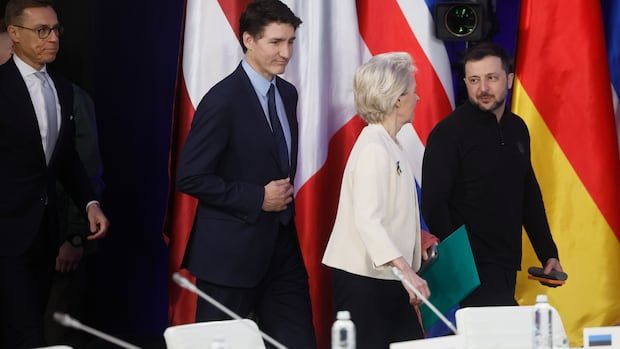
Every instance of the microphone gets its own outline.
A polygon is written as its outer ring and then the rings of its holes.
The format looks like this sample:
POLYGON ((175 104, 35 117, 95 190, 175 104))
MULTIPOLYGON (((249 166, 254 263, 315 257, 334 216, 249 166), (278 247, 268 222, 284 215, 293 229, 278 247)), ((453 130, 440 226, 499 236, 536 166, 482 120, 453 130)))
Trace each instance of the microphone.
POLYGON ((81 323, 67 314, 58 312, 54 312, 53 316, 54 320, 61 324, 63 326, 72 328, 86 332, 96 337, 100 338, 116 345, 123 348, 130 349, 141 349, 141 348, 131 344, 107 334, 85 325, 81 323))
MULTIPOLYGON (((196 294, 206 301, 232 318, 236 320, 240 320, 244 319, 213 298, 203 292, 198 288, 191 282, 184 277, 180 273, 176 272, 172 276, 173 281, 179 285, 179 286, 188 290, 191 292, 196 294)), ((254 331, 258 331, 262 338, 274 346, 279 349, 287 349, 286 347, 277 341, 267 334, 248 325, 247 327, 252 329, 254 331)))
POLYGON ((392 272, 406 287, 414 292, 418 298, 422 300, 438 317, 454 334, 459 334, 455 326, 425 297, 407 280, 404 277, 402 273, 398 268, 392 266, 392 272))

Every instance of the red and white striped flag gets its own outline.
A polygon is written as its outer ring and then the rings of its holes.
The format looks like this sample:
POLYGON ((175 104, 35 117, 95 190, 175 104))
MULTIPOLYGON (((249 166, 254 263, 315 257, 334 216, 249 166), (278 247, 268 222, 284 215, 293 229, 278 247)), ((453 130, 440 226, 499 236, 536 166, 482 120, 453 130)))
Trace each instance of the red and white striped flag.
MULTIPOLYGON (((424 0, 311 0, 284 0, 303 23, 298 30, 293 56, 283 77, 295 85, 299 93, 299 156, 296 183, 296 219, 302 252, 309 275, 314 321, 319 347, 326 348, 329 342, 328 330, 333 320, 331 305, 331 282, 326 268, 320 263, 335 217, 342 175, 349 153, 364 124, 355 114, 352 87, 353 75, 358 66, 376 54, 389 51, 406 51, 411 54, 418 69, 416 76, 418 93, 421 99, 416 111, 414 126, 403 130, 399 136, 409 151, 416 179, 420 184, 422 155, 427 136, 434 125, 452 110, 454 105, 450 67, 445 48, 430 32, 433 25, 429 9, 424 0)), ((187 135, 196 105, 213 85, 233 71, 243 56, 237 39, 238 19, 249 0, 187 0, 182 62, 178 80, 178 96, 171 153, 170 170, 173 184, 178 155, 187 135)), ((179 270, 193 220, 196 204, 189 196, 176 192, 172 185, 166 230, 170 249, 169 273, 179 270)), ((171 325, 193 322, 196 298, 170 283, 169 312, 171 325)))

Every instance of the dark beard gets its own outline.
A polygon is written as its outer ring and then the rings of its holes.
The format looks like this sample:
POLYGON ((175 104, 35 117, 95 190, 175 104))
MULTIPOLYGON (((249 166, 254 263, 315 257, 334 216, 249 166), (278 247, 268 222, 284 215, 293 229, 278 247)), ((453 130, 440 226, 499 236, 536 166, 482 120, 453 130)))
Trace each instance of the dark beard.
POLYGON ((484 109, 476 100, 469 97, 468 98, 470 102, 470 103, 480 110, 484 112, 489 112, 493 113, 504 105, 505 101, 505 97, 493 103, 489 109, 484 109))

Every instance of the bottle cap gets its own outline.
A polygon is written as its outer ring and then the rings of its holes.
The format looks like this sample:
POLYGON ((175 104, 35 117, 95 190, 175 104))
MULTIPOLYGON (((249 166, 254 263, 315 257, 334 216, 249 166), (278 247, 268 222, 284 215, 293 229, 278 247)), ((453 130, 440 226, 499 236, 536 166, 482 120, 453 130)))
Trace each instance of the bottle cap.
POLYGON ((548 302, 548 298, 547 295, 543 294, 539 294, 538 296, 537 294, 536 301, 537 303, 546 302, 548 302))
POLYGON ((337 320, 350 320, 350 312, 345 310, 343 311, 338 311, 337 314, 337 320))

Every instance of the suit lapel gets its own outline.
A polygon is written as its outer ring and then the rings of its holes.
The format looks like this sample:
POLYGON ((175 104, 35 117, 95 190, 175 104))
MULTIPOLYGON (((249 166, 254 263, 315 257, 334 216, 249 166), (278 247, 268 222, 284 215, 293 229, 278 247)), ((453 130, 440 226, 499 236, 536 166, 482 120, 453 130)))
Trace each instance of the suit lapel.
POLYGON ((45 162, 45 156, 42 143, 40 131, 36 115, 31 98, 24 80, 12 57, 7 63, 2 66, 0 81, 6 81, 6 83, 0 84, 0 91, 7 96, 7 101, 13 104, 15 115, 12 117, 16 117, 18 122, 23 124, 25 128, 32 129, 27 134, 32 136, 31 142, 37 144, 41 161, 45 162))
POLYGON ((241 99, 251 101, 251 105, 254 110, 249 114, 251 114, 258 118, 257 122, 261 125, 260 132, 262 136, 266 141, 269 146, 270 152, 275 163, 280 168, 276 142, 269 124, 267 120, 268 116, 266 116, 252 83, 240 64, 234 74, 238 77, 244 87, 243 91, 247 97, 241 99))

